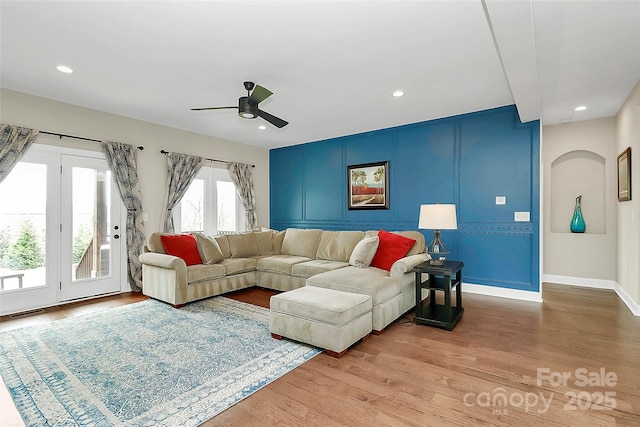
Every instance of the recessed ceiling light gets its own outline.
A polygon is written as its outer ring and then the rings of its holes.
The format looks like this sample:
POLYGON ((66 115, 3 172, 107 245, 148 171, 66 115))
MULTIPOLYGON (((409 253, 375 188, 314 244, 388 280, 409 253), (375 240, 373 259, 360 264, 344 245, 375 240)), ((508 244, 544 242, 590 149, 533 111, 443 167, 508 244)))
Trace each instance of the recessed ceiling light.
POLYGON ((264 125, 259 125, 258 128, 260 130, 265 130, 266 128, 266 126, 264 125))
POLYGON ((587 106, 586 106, 582 105, 584 106, 579 106, 574 109, 574 111, 583 111, 587 109, 587 106))
POLYGON ((405 95, 406 94, 402 91, 400 90, 396 90, 398 91, 393 92, 392 96, 395 97, 401 97, 405 95))
POLYGON ((56 67, 57 70, 63 73, 67 73, 68 74, 73 73, 73 69, 72 69, 69 67, 64 65, 60 65, 56 67))

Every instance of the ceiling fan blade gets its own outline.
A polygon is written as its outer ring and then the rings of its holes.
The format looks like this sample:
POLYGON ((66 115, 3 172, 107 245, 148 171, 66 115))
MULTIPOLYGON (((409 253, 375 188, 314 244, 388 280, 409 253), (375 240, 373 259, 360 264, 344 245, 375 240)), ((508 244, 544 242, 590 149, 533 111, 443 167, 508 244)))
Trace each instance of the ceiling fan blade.
POLYGON ((284 120, 279 118, 259 109, 258 110, 258 115, 265 120, 269 122, 280 129, 288 124, 288 122, 284 120))
POLYGON ((238 109, 238 106, 229 106, 225 107, 212 107, 194 108, 189 109, 193 111, 209 110, 228 109, 238 109))
POLYGON ((264 100, 273 94, 272 92, 265 88, 259 85, 256 85, 253 91, 249 97, 249 101, 255 104, 256 105, 264 100))

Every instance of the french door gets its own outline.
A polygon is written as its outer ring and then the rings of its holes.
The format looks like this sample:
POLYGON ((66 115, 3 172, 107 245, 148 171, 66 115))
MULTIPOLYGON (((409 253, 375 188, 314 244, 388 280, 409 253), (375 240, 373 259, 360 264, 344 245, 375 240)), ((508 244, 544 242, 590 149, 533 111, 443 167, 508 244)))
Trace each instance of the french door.
POLYGON ((124 211, 120 197, 102 153, 33 145, 0 186, 0 314, 20 312, 58 304, 62 302, 121 291, 125 236, 121 227, 125 222, 121 216, 124 211))

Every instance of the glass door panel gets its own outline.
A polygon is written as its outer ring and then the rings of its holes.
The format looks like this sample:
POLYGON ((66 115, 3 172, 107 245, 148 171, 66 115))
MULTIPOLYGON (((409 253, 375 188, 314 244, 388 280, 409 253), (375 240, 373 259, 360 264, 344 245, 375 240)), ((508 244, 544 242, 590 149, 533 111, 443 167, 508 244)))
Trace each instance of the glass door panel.
POLYGON ((62 256, 63 267, 62 272, 61 297, 62 301, 118 291, 120 287, 119 269, 114 269, 114 263, 118 264, 120 243, 119 216, 120 212, 119 194, 114 194, 111 183, 111 174, 105 160, 63 156, 63 187, 69 189, 69 197, 63 197, 62 256))
POLYGON ((0 289, 7 290, 40 286, 46 285, 46 201, 47 165, 21 162, 17 165, 11 173, 0 186, 0 200, 4 200, 0 207, 0 289), (26 193, 30 197, 23 197, 26 193))
POLYGON ((58 212, 55 201, 58 191, 57 182, 59 166, 58 159, 39 153, 27 153, 0 185, 0 314, 27 310, 56 303, 57 299, 58 284, 56 280, 58 271, 56 255, 58 212))
POLYGON ((111 175, 109 171, 77 167, 72 167, 72 247, 73 257, 71 267, 72 281, 86 279, 109 276, 110 272, 111 256, 109 233, 110 227, 110 217, 109 213, 111 192, 110 183, 111 175))

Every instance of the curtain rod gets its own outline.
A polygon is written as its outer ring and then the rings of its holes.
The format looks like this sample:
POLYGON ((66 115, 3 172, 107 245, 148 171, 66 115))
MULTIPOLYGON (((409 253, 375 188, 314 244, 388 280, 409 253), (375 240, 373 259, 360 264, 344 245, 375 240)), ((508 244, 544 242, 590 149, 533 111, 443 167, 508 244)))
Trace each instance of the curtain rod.
MULTIPOLYGON (((70 135, 66 134, 62 134, 53 132, 43 131, 39 131, 40 133, 45 134, 56 136, 57 136, 61 139, 64 137, 68 138, 72 138, 82 140, 102 143, 103 141, 95 139, 88 138, 70 135)), ((142 150, 145 148, 142 146, 137 146, 138 150, 142 150)))
MULTIPOLYGON (((209 161, 214 162, 218 162, 228 164, 232 162, 228 161, 222 160, 207 158, 205 158, 203 159, 209 161)), ((162 149, 161 148, 160 152, 166 155, 171 153, 167 151, 162 149)), ((255 165, 253 164, 249 165, 254 168, 255 168, 255 165)))

